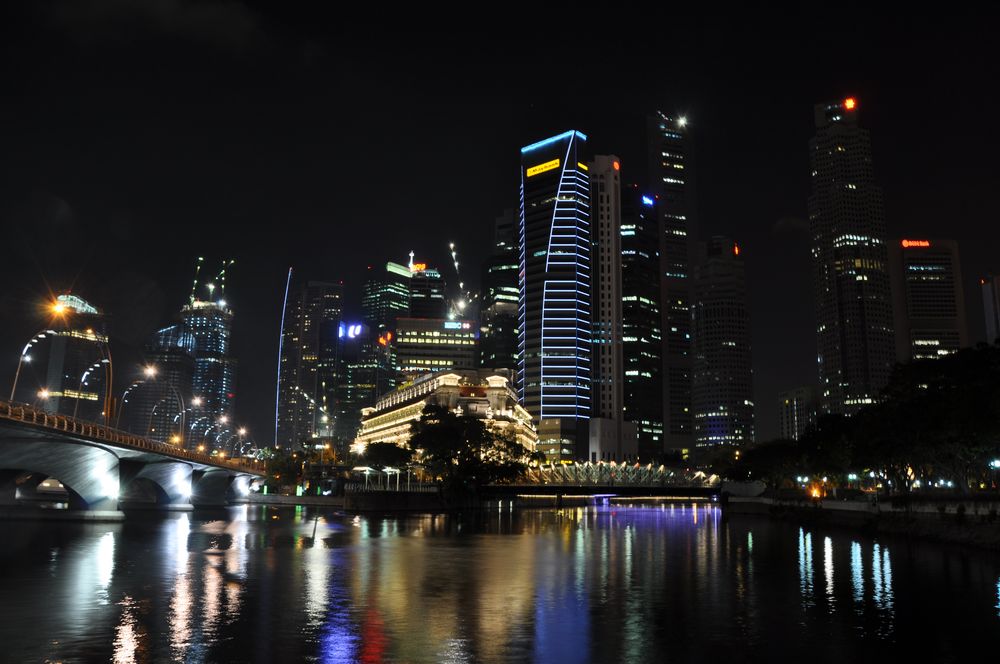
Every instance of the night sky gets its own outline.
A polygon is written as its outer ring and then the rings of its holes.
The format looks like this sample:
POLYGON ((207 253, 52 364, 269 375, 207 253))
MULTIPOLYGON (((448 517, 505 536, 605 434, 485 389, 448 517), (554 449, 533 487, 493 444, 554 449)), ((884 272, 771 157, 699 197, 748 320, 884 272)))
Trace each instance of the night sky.
POLYGON ((117 378, 124 387, 148 333, 170 322, 187 297, 197 256, 235 258, 226 295, 235 312, 234 346, 239 362, 237 418, 270 443, 281 297, 289 265, 303 278, 344 281, 355 313, 366 266, 405 258, 410 249, 451 278, 446 244, 457 242, 465 282, 477 284, 496 214, 517 204, 518 147, 573 127, 588 134, 591 151, 621 156, 626 182, 645 179, 644 116, 652 110, 686 115, 695 133, 701 236, 724 232, 745 248, 751 302, 758 441, 777 435, 777 391, 815 381, 815 337, 805 213, 813 103, 856 95, 862 124, 872 132, 876 178, 884 189, 890 236, 948 237, 959 240, 972 339, 985 337, 977 276, 1000 270, 998 198, 997 56, 993 21, 974 15, 873 15, 845 8, 821 14, 652 15, 618 8, 614 16, 589 15, 582 5, 549 15, 514 4, 487 21, 477 14, 437 16, 429 5, 412 15, 347 15, 336 2, 316 11, 284 3, 107 0, 103 2, 25 2, 6 8, 0 31, 0 221, 3 231, 0 384, 11 381, 22 344, 44 323, 37 304, 67 288, 111 314, 117 378))

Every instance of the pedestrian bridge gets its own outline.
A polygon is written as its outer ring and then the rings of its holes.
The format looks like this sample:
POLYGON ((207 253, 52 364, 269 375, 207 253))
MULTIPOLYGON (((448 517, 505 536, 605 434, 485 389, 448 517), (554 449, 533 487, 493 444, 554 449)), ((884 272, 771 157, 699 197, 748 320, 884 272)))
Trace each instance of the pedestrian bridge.
POLYGON ((491 494, 503 497, 516 495, 579 496, 692 497, 705 498, 718 494, 719 477, 699 471, 682 471, 661 466, 606 462, 578 462, 567 464, 546 464, 528 469, 523 478, 511 484, 493 485, 489 488, 491 494))
POLYGON ((257 463, 215 457, 146 439, 95 423, 50 413, 25 405, 0 401, 0 508, 18 505, 58 506, 73 510, 119 513, 120 508, 155 507, 165 509, 224 506, 245 496, 252 481, 264 476, 263 467, 257 463))

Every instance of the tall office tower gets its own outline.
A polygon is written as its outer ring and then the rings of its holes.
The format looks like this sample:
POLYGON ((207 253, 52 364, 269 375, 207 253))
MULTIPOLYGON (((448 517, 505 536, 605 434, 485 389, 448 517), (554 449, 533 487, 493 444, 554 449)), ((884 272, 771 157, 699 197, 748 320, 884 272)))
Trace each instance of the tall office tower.
POLYGON ((918 359, 936 359, 969 346, 969 339, 957 242, 951 240, 902 239, 889 244, 888 252, 896 346, 896 361, 903 363, 918 359))
POLYGON ((572 130, 521 148, 519 239, 519 394, 521 402, 538 424, 539 438, 538 448, 551 461, 586 457, 589 418, 591 413, 591 245, 589 183, 586 167, 586 135, 572 130))
POLYGON ((405 317, 409 315, 410 284, 411 271, 407 266, 389 261, 385 264, 384 269, 375 269, 369 266, 369 274, 363 286, 362 303, 362 315, 366 323, 380 332, 395 330, 395 322, 398 317, 405 317))
POLYGON ((225 424, 225 420, 232 420, 235 401, 236 377, 236 360, 230 355, 230 345, 233 314, 225 299, 203 300, 192 297, 189 303, 182 308, 181 317, 188 331, 193 335, 195 342, 195 366, 193 382, 193 395, 200 397, 200 405, 192 413, 200 418, 205 418, 207 428, 214 422, 225 424))
POLYGON ((22 352, 14 401, 33 403, 47 411, 91 421, 102 421, 108 386, 108 343, 107 320, 100 311, 76 295, 64 294, 58 296, 51 308, 53 316, 45 331, 32 338, 22 352))
POLYGON ((817 415, 818 405, 816 390, 811 387, 801 387, 779 393, 778 397, 779 411, 779 431, 781 439, 798 440, 810 425, 815 424, 817 415))
POLYGON ((335 390, 336 395, 333 436, 339 453, 344 453, 354 439, 361 421, 361 409, 373 406, 381 393, 387 393, 394 387, 388 385, 388 371, 385 349, 390 341, 385 337, 392 332, 380 334, 368 325, 360 323, 340 323, 338 331, 338 349, 339 379, 335 390))
POLYGON ((277 445, 286 448, 296 447, 313 438, 332 435, 334 394, 337 378, 337 340, 342 311, 343 284, 309 281, 299 289, 295 297, 289 302, 285 313, 279 372, 277 445))
POLYGON ((652 462, 663 452, 663 368, 660 306, 661 302, 659 213, 656 200, 633 185, 623 189, 622 202, 621 246, 622 280, 622 346, 624 382, 624 419, 637 424, 638 454, 641 463, 652 462))
POLYGON ((648 126, 650 186, 658 202, 661 223, 660 251, 661 327, 663 334, 663 382, 664 448, 685 450, 693 444, 691 401, 692 372, 691 289, 690 269, 692 250, 691 242, 696 234, 697 222, 694 171, 694 147, 687 120, 683 117, 672 117, 658 112, 649 118, 648 126))
POLYGON ((121 405, 127 423, 123 427, 134 433, 156 441, 188 446, 190 442, 187 425, 194 424, 191 415, 195 407, 193 403, 193 382, 195 367, 195 337, 181 324, 175 324, 158 330, 151 336, 144 349, 144 356, 148 373, 129 390, 121 405))
POLYGON ((985 318, 986 334, 986 342, 990 344, 997 343, 1000 338, 1000 276, 988 276, 980 279, 985 318))
POLYGON ((518 258, 513 209, 507 209, 496 221, 492 254, 484 266, 482 279, 480 319, 480 367, 515 370, 517 365, 517 322, 519 293, 518 280, 518 258))
POLYGON ((870 133, 858 126, 856 99, 849 98, 842 101, 815 105, 816 136, 809 143, 812 180, 808 205, 814 274, 820 401, 822 412, 851 414, 876 400, 880 391, 888 382, 895 356, 882 194, 873 177, 870 133))
POLYGON ((739 446, 754 442, 750 319, 743 259, 739 245, 728 238, 715 236, 707 244, 704 255, 697 263, 694 272, 694 330, 693 397, 695 440, 699 447, 724 445, 739 446))
POLYGON ((397 324, 397 331, 395 339, 395 354, 398 371, 411 375, 420 375, 431 372, 454 369, 476 369, 479 331, 473 320, 453 320, 441 318, 399 318, 397 324))
POLYGON ((425 263, 413 263, 411 254, 410 271, 411 269, 409 304, 409 316, 416 318, 445 318, 448 314, 448 305, 446 297, 446 284, 440 272, 436 269, 427 267, 425 263))
POLYGON ((636 460, 638 449, 635 425, 624 421, 624 374, 622 336, 622 215, 621 164, 615 155, 598 155, 589 163, 591 212, 592 256, 592 409, 589 427, 589 457, 591 461, 617 461, 636 460))

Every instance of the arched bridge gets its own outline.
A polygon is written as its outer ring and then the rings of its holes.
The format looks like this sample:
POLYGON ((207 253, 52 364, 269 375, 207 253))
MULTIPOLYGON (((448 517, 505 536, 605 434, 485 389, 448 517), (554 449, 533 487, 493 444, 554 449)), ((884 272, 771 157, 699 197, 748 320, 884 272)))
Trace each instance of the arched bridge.
POLYGON ((681 471, 660 466, 607 462, 577 462, 579 463, 545 465, 529 468, 523 479, 509 485, 494 485, 490 487, 491 493, 498 496, 523 494, 546 495, 659 496, 709 497, 718 493, 719 477, 699 471, 681 471))
POLYGON ((263 476, 262 468, 237 460, 221 459, 135 436, 98 424, 46 412, 24 405, 0 401, 0 507, 32 502, 52 494, 47 490, 51 484, 64 491, 68 509, 117 512, 120 508, 139 505, 165 507, 222 506, 245 495, 252 480, 263 476))

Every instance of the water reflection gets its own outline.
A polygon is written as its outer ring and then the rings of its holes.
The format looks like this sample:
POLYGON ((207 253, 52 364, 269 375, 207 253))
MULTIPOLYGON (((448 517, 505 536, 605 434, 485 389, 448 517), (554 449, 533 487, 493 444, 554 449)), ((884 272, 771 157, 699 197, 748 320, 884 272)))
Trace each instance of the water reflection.
POLYGON ((930 643, 912 653, 931 659, 953 657, 995 632, 1000 616, 1000 571, 994 561, 930 545, 918 547, 767 521, 723 520, 712 506, 670 503, 660 505, 612 503, 601 507, 516 511, 504 505, 475 516, 370 517, 255 507, 107 526, 17 525, 2 546, 0 630, 10 660, 217 661, 427 662, 492 661, 563 662, 689 660, 727 652, 739 642, 741 658, 768 659, 815 656, 817 643, 829 644, 842 660, 902 657, 911 643, 930 643), (954 619, 970 637, 960 645, 946 639, 956 625, 940 614, 939 606, 964 607, 954 619), (920 600, 905 603, 902 591, 920 600))

